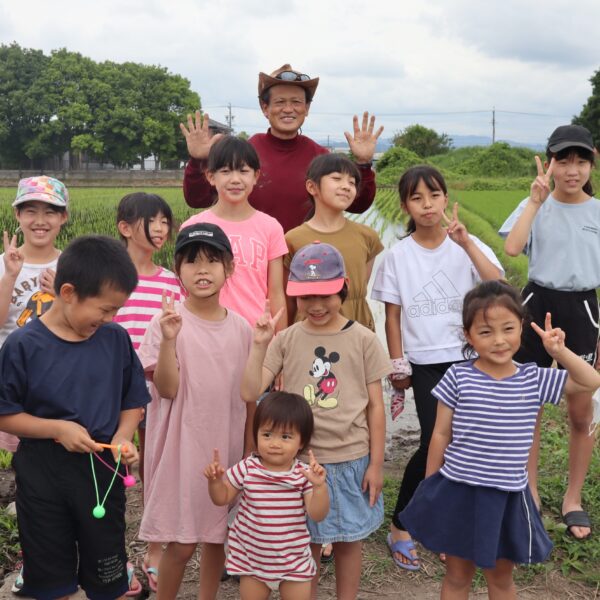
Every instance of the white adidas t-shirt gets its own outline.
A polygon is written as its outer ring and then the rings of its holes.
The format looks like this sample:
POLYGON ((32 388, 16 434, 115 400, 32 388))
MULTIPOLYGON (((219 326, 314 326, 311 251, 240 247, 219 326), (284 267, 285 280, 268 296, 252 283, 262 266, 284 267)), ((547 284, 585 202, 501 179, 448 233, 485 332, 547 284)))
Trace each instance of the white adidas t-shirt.
MULTIPOLYGON (((391 248, 385 255, 375 277, 371 297, 377 300, 402 306, 401 321, 403 349, 407 359, 416 364, 431 364, 463 360, 462 349, 463 342, 461 310, 465 294, 481 280, 467 253, 448 237, 435 249, 427 249, 415 242, 411 236, 407 236, 391 248)), ((504 273, 503 268, 491 249, 474 236, 469 235, 490 261, 504 273)))

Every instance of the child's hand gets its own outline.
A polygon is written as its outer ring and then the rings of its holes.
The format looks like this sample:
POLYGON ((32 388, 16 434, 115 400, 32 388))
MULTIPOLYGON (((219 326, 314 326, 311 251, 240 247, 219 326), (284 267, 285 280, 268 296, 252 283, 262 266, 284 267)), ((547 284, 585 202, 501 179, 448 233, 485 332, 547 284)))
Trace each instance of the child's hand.
POLYGON ((71 421, 60 420, 57 424, 58 429, 55 441, 61 444, 67 451, 74 452, 89 453, 102 451, 102 447, 95 443, 85 428, 79 424, 71 421))
POLYGON ((183 123, 180 123, 180 129, 185 138, 189 155, 193 158, 201 160, 207 158, 212 145, 224 136, 221 134, 212 135, 209 128, 209 115, 205 112, 203 117, 198 109, 195 113, 195 122, 191 114, 188 114, 187 121, 188 125, 187 129, 183 123))
POLYGON ((56 272, 52 269, 45 269, 41 274, 39 279, 40 283, 40 287, 41 291, 54 295, 55 293, 54 287, 54 283, 56 272))
POLYGON ((453 209, 452 218, 448 217, 445 212, 441 215, 447 226, 447 232, 450 238, 461 247, 467 244, 470 240, 468 232, 464 224, 461 223, 458 218, 458 203, 454 202, 453 209))
POLYGON ((309 462, 308 469, 303 469, 304 474, 308 480, 314 487, 318 487, 325 484, 326 478, 326 471, 324 467, 318 463, 311 449, 308 452, 309 458, 309 462))
POLYGON ((220 464, 219 451, 215 447, 213 457, 213 462, 211 463, 205 468, 204 473, 205 477, 210 481, 221 480, 225 472, 224 467, 220 464))
POLYGON ((369 490, 369 506, 374 506, 383 488, 383 467, 378 467, 372 464, 369 464, 362 483, 362 489, 363 493, 369 490))
POLYGON ((405 390, 410 388, 412 384, 412 380, 411 375, 402 379, 391 379, 390 382, 393 388, 397 390, 405 390))
MULTIPOLYGON (((121 462, 128 465, 131 465, 139 461, 139 457, 138 450, 131 441, 123 438, 115 438, 111 441, 111 445, 120 446, 121 454, 121 462)), ((119 448, 113 448, 111 449, 115 462, 118 460, 119 452, 119 448)))
POLYGON ((545 330, 542 330, 536 323, 532 322, 531 325, 532 327, 540 337, 546 351, 551 357, 556 359, 559 354, 565 349, 565 334, 563 330, 559 328, 553 328, 551 322, 551 313, 547 312, 545 320, 545 330))
POLYGON ((11 277, 16 278, 20 272, 24 262, 24 257, 17 245, 17 238, 16 234, 11 237, 13 238, 9 241, 8 233, 5 230, 3 234, 4 254, 3 258, 5 267, 5 273, 11 277))
POLYGON ((270 308, 270 302, 267 298, 265 302, 265 306, 263 314, 259 318, 256 323, 254 331, 254 342, 258 344, 268 344, 274 336, 275 332, 275 328, 283 313, 284 307, 281 308, 272 318, 270 308))
POLYGON ((175 295, 171 292, 167 290, 163 290, 162 297, 162 314, 159 320, 163 339, 170 340, 175 340, 180 331, 182 326, 182 319, 175 309, 175 295))
POLYGON ((550 183, 555 161, 552 157, 548 170, 544 174, 543 166, 540 158, 536 154, 535 158, 537 169, 537 176, 531 185, 530 194, 530 200, 534 203, 540 205, 545 201, 550 193, 550 183))

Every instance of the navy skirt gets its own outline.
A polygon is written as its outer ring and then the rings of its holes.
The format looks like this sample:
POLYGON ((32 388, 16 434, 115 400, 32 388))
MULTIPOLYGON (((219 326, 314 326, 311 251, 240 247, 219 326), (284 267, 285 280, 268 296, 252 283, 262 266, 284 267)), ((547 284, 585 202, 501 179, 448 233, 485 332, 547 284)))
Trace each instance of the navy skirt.
POLYGON ((407 507, 400 513, 399 518, 411 536, 432 552, 443 553, 472 561, 479 567, 485 569, 495 568, 497 559, 505 559, 515 563, 528 564, 542 562, 547 559, 553 546, 545 530, 540 516, 528 488, 519 492, 509 492, 487 487, 470 485, 449 480, 438 472, 422 481, 407 507))

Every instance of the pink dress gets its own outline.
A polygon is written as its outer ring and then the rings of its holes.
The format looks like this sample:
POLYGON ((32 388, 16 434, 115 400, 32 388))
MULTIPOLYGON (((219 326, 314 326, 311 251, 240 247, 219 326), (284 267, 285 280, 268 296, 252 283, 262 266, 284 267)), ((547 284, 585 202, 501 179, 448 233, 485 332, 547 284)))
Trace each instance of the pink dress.
MULTIPOLYGON (((240 396, 241 379, 252 341, 252 330, 243 318, 230 310, 223 321, 206 321, 193 314, 183 304, 177 307, 183 322, 176 344, 180 373, 180 383, 177 396, 172 400, 157 397, 156 392, 148 407, 145 458, 145 505, 139 536, 144 541, 191 543, 224 543, 227 531, 227 507, 216 507, 210 499, 203 469, 213 460, 213 449, 218 448, 222 465, 228 468, 242 459, 246 406, 240 396)), ((152 320, 138 352, 146 373, 154 370, 158 357, 161 334, 158 315, 152 320)))

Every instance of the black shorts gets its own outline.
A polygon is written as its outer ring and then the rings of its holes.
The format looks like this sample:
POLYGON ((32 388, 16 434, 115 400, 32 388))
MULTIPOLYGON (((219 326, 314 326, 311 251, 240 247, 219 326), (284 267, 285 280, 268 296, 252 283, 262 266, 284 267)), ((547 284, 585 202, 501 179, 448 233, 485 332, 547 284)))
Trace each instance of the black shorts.
MULTIPOLYGON (((543 329, 547 312, 551 313, 553 326, 561 328, 566 333, 565 345, 589 364, 594 365, 596 356, 599 331, 598 327, 599 313, 598 302, 595 290, 577 292, 559 291, 545 288, 533 282, 529 282, 522 291, 522 297, 529 318, 543 329)), ((540 338, 527 321, 524 327, 520 349, 515 356, 515 360, 522 363, 533 362, 542 367, 550 367, 553 361, 544 348, 540 338)))
MULTIPOLYGON (((101 519, 97 519, 91 514, 97 503, 89 454, 69 452, 61 445, 49 440, 21 441, 13 460, 16 476, 16 499, 19 534, 23 555, 23 594, 42 600, 50 600, 74 593, 79 584, 91 600, 112 600, 121 596, 128 590, 125 543, 125 493, 122 478, 117 477, 104 505, 107 514, 101 519)), ((101 503, 114 473, 94 457, 94 464, 101 503)), ((111 452, 106 449, 101 456, 108 464, 115 465, 111 452)))

